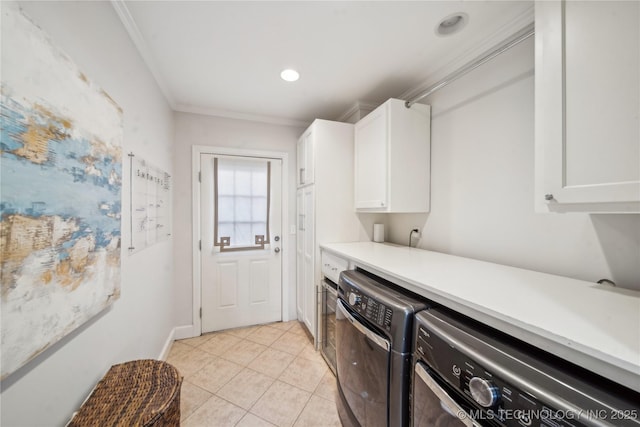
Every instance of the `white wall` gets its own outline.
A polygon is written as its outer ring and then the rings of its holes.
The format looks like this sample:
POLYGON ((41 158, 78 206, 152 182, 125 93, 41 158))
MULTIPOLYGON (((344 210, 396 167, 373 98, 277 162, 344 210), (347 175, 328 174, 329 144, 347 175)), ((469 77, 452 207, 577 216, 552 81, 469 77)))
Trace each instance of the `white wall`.
MULTIPOLYGON (((64 425, 111 365, 134 359, 159 357, 174 326, 172 302, 173 296, 173 279, 172 240, 161 243, 129 257, 126 250, 130 238, 128 214, 129 174, 128 156, 124 156, 123 175, 123 211, 121 297, 108 309, 59 342, 2 382, 2 412, 0 422, 3 426, 43 426, 64 425)), ((172 169, 173 115, 123 28, 109 2, 23 2, 21 7, 52 38, 53 42, 70 56, 87 76, 103 88, 123 108, 124 130, 123 153, 134 152, 168 171, 172 169)))
POLYGON ((640 289, 640 215, 534 214, 534 59, 533 40, 529 40, 429 97, 425 102, 432 105, 432 157, 431 212, 427 214, 392 214, 387 220, 388 240, 407 246, 410 230, 416 226, 422 229, 422 238, 417 245, 422 248, 591 281, 607 278, 624 287, 640 289))
MULTIPOLYGON (((186 113, 175 113, 174 194, 174 219, 175 265, 174 276, 176 284, 174 302, 178 315, 176 324, 180 327, 192 325, 192 297, 193 276, 192 267, 193 246, 192 239, 192 149, 193 145, 227 147, 264 151, 287 152, 288 156, 289 197, 288 214, 290 224, 295 225, 296 198, 295 193, 296 143, 304 128, 201 115, 186 113)), ((288 277, 283 270, 283 281, 287 287, 283 292, 289 292, 289 319, 295 319, 295 235, 288 235, 289 225, 283 224, 283 240, 288 238, 288 277)))

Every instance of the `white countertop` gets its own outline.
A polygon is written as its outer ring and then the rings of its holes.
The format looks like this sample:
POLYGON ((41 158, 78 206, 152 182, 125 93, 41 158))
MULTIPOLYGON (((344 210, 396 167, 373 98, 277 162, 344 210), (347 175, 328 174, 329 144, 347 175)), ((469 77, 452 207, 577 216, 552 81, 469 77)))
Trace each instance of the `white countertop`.
POLYGON ((325 244, 321 246, 325 250, 351 260, 357 265, 425 297, 527 342, 628 387, 640 392, 640 292, 486 262, 403 246, 368 242, 325 244))

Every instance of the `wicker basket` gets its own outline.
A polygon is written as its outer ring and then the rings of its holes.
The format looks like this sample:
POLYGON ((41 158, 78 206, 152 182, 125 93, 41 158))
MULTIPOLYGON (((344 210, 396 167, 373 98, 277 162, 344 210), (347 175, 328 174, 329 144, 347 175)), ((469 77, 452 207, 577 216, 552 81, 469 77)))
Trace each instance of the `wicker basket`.
POLYGON ((92 393, 69 423, 68 426, 124 426, 180 426, 180 393, 182 378, 175 367, 165 362, 154 360, 138 360, 112 366, 105 376, 99 382, 92 393))

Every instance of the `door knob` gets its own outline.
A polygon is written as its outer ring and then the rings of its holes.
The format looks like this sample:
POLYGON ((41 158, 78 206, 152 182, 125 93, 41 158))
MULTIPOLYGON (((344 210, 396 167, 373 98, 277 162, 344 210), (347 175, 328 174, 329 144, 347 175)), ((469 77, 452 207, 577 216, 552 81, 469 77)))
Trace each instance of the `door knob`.
POLYGON ((280 251, 280 249, 281 248, 277 247, 274 249, 275 253, 279 253, 280 251))

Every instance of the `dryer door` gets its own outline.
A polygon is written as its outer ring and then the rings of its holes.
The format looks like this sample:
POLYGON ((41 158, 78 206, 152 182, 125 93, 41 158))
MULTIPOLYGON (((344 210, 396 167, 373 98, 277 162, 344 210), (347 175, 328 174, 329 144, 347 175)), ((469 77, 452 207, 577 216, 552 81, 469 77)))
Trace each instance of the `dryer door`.
POLYGON ((337 371, 338 385, 347 407, 360 425, 369 427, 388 426, 388 386, 390 350, 390 342, 370 329, 353 314, 349 310, 341 299, 338 299, 336 312, 337 362, 337 371))

